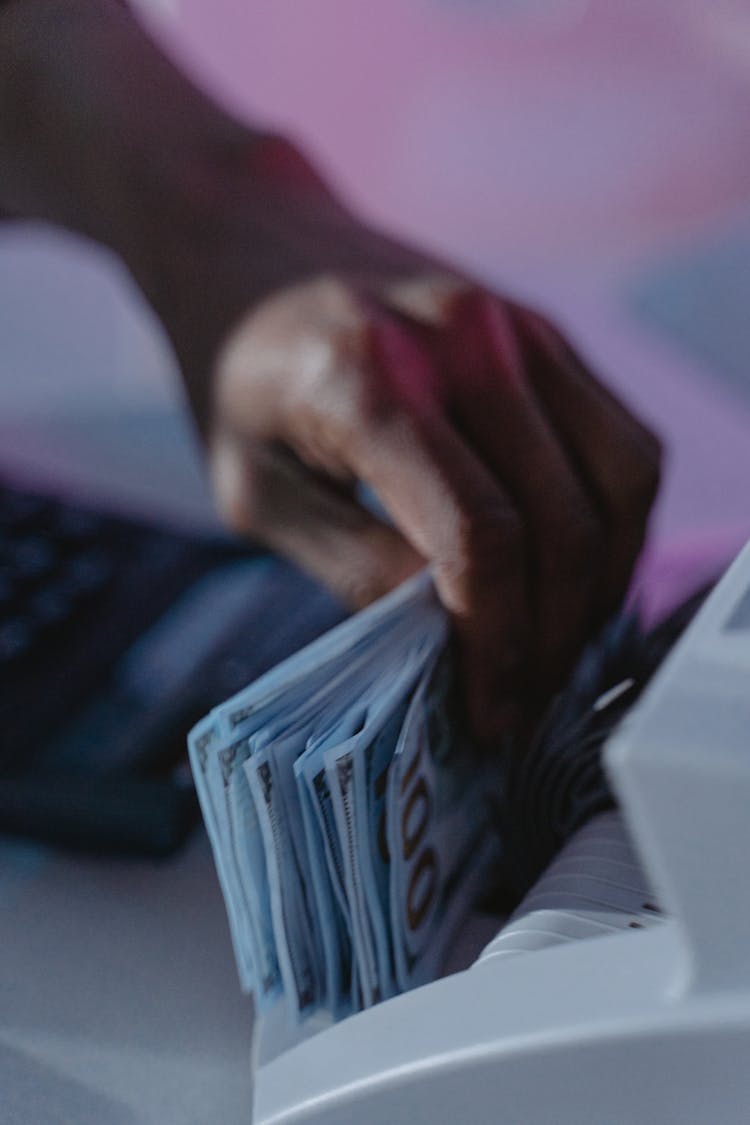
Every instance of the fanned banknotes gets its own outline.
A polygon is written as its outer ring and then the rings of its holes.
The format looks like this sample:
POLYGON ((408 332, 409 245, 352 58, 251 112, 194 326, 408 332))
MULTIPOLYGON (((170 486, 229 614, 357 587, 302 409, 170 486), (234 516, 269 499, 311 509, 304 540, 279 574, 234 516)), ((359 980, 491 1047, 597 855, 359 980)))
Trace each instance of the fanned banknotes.
POLYGON ((467 745, 456 699, 447 619, 425 572, 301 650, 207 716, 188 736, 191 762, 225 900, 241 983, 263 1011, 283 999, 295 1021, 325 1010, 336 1019, 434 979, 449 951, 449 943, 492 875, 502 874, 503 891, 519 900, 570 837, 614 804, 600 761, 601 746, 634 701, 702 600, 700 592, 647 635, 632 613, 618 614, 589 643, 524 753, 506 755, 493 779, 467 745))
POLYGON ((284 997, 293 1018, 299 1021, 324 1008, 336 1019, 435 978, 452 934, 470 909, 497 848, 478 762, 464 744, 456 714, 447 621, 425 573, 332 630, 213 711, 189 735, 190 758, 226 904, 241 983, 262 1009, 284 997))

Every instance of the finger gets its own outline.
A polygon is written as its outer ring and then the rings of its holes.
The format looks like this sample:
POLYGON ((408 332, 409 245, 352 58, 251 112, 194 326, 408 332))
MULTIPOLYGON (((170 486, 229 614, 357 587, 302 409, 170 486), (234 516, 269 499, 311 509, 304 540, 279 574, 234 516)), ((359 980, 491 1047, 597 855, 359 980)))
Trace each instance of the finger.
POLYGON ((217 503, 228 524, 239 534, 252 535, 323 582, 351 608, 360 608, 391 590, 424 565, 424 561, 397 530, 383 523, 357 503, 351 492, 312 473, 287 450, 224 435, 213 443, 210 461, 217 503))
POLYGON ((627 589, 634 565, 644 541, 649 513, 658 490, 660 476, 661 446, 655 435, 633 416, 614 394, 595 379, 586 366, 560 335, 543 318, 526 310, 514 309, 513 316, 521 335, 528 374, 549 418, 598 503, 607 528, 607 553, 600 599, 601 613, 610 612, 621 600, 627 589))
POLYGON ((449 405, 462 433, 509 492, 524 521, 528 551, 527 561, 534 622, 534 683, 543 692, 557 685, 589 631, 601 569, 605 533, 596 509, 539 402, 527 375, 514 324, 501 301, 479 290, 462 294, 450 305, 442 339, 443 361, 447 366, 449 405))
POLYGON ((360 396, 342 438, 342 453, 360 477, 372 487, 403 534, 419 554, 431 562, 437 591, 453 619, 462 644, 468 702, 476 731, 490 739, 513 723, 528 637, 528 615, 523 530, 518 514, 506 491, 450 425, 435 400, 431 385, 431 360, 404 330, 390 318, 374 316, 371 321, 372 362, 379 388, 377 409, 368 409, 368 396, 360 396))
MULTIPOLYGON (((611 611, 623 597, 644 539, 648 515, 658 488, 662 449, 656 436, 627 410, 623 403, 593 375, 564 337, 547 320, 530 310, 505 302, 521 335, 528 373, 553 427, 596 506, 604 526, 606 543, 598 601, 600 616, 611 611)), ((451 304, 472 293, 470 288, 450 278, 436 278, 427 286, 407 281, 394 289, 393 299, 412 316, 436 326, 450 318, 451 304)))

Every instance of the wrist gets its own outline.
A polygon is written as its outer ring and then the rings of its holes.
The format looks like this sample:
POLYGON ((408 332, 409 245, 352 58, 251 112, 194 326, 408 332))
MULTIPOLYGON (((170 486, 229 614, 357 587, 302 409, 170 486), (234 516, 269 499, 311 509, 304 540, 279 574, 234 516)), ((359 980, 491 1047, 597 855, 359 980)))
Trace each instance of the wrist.
POLYGON ((351 218, 295 144, 276 134, 253 132, 224 118, 205 130, 194 130, 184 145, 156 163, 137 162, 148 178, 138 191, 145 203, 140 212, 137 237, 117 249, 172 340, 200 426, 206 428, 210 411, 211 382, 216 357, 233 326, 268 295, 318 271, 317 250, 328 241, 321 228, 354 224, 351 218), (300 215, 307 234, 300 230, 300 215))

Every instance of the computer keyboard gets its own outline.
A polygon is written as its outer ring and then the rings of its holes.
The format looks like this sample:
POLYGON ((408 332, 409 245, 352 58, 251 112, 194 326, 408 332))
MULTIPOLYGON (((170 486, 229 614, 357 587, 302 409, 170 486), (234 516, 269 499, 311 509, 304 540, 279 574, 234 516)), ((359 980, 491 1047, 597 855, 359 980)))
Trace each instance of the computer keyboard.
POLYGON ((298 571, 252 545, 218 537, 200 537, 103 512, 71 500, 25 489, 0 481, 0 830, 27 833, 55 842, 102 850, 165 852, 178 844, 196 818, 197 806, 184 766, 186 731, 198 715, 342 618, 342 606, 298 571))
POLYGON ((72 626, 96 596, 102 593, 113 580, 118 561, 122 562, 102 539, 105 521, 93 512, 35 494, 0 486, 0 666, 5 674, 12 665, 34 656, 35 651, 63 628, 72 626))
POLYGON ((0 489, 0 768, 4 773, 26 770, 40 744, 106 675, 121 652, 179 593, 227 553, 214 544, 99 512, 83 506, 5 484, 0 489))

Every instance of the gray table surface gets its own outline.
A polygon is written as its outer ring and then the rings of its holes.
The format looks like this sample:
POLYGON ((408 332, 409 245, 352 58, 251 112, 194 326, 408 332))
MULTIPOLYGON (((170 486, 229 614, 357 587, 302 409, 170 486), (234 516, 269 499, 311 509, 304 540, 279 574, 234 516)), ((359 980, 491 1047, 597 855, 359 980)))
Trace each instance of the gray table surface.
POLYGON ((61 855, 39 846, 8 841, 0 842, 0 1091, 0 1117, 5 1125, 137 1125, 203 1125, 210 1120, 233 1124, 249 1120, 251 1100, 250 1049, 253 1005, 239 994, 227 928, 207 841, 200 831, 181 854, 167 861, 105 860, 61 855))

